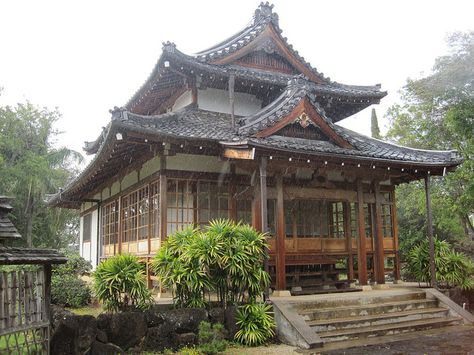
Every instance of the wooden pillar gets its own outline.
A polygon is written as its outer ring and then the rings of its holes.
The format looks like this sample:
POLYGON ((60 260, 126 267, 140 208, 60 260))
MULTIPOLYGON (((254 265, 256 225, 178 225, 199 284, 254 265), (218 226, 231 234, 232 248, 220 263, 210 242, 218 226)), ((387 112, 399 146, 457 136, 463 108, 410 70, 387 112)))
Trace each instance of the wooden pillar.
POLYGON ((379 284, 385 284, 384 263, 383 229, 382 226, 382 213, 381 198, 379 181, 375 181, 374 184, 375 206, 375 237, 374 241, 375 243, 374 257, 375 275, 375 281, 379 284))
POLYGON ((235 164, 232 163, 230 166, 230 170, 231 176, 229 182, 228 189, 229 193, 228 204, 228 215, 229 219, 234 221, 237 222, 237 204, 236 195, 237 191, 235 179, 235 164))
POLYGON ((399 245, 398 236, 398 232, 397 211, 395 193, 395 189, 392 189, 391 193, 392 207, 392 225, 393 241, 395 258, 394 259, 394 271, 393 269, 394 276, 394 280, 401 280, 400 267, 399 245))
POLYGON ((260 193, 261 215, 261 228, 264 233, 268 232, 268 224, 267 201, 267 179, 266 181, 267 173, 267 162, 266 157, 261 157, 259 166, 260 176, 260 193))
POLYGON ((353 259, 352 246, 351 223, 351 210, 349 202, 344 202, 343 206, 344 224, 344 232, 346 243, 346 248, 348 255, 347 263, 348 267, 347 269, 348 275, 348 280, 352 282, 354 280, 353 259))
POLYGON ((159 225, 160 243, 166 239, 167 235, 167 186, 166 163, 166 156, 162 155, 160 158, 160 171, 159 176, 160 180, 159 181, 160 188, 159 203, 159 225))
POLYGON ((430 265, 431 281, 431 287, 437 289, 436 271, 435 262, 435 253, 433 233, 432 212, 431 206, 430 183, 430 176, 427 174, 425 177, 425 192, 426 200, 427 222, 427 230, 429 242, 430 265))
MULTIPOLYGON (((122 209, 121 211, 122 205, 122 198, 119 194, 118 203, 118 231, 117 236, 118 242, 118 254, 121 254, 122 250, 122 229, 123 223, 122 209)), ((114 256, 115 254, 115 248, 114 250, 114 256)))
POLYGON ((52 268, 51 264, 44 264, 43 268, 44 276, 44 304, 45 308, 44 311, 47 318, 46 320, 49 322, 50 326, 47 331, 48 333, 48 341, 46 345, 46 354, 50 354, 50 338, 49 333, 52 326, 51 307, 50 309, 51 301, 51 286, 52 268))
POLYGON ((276 290, 286 290, 286 262, 285 258, 286 254, 285 247, 285 219, 284 208, 283 185, 283 177, 279 174, 276 179, 277 201, 276 206, 277 210, 276 229, 276 290))
POLYGON ((367 285, 368 281, 367 272, 367 262, 366 243, 365 224, 365 220, 363 198, 363 193, 362 182, 359 178, 357 181, 357 205, 358 235, 359 235, 357 248, 358 264, 358 279, 360 285, 367 285))
POLYGON ((252 212, 252 226, 258 231, 262 232, 261 221, 262 223, 261 212, 260 188, 260 185, 258 181, 256 181, 253 187, 252 212))

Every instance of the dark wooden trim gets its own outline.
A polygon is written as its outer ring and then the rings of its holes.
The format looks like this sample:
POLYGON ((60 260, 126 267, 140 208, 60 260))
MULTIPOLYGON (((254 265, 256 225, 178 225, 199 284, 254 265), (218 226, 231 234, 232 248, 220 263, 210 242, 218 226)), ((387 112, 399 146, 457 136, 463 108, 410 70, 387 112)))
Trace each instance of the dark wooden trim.
POLYGON ((267 190, 267 161, 266 157, 261 157, 259 166, 260 178, 260 190, 261 212, 261 228, 264 233, 268 232, 268 224, 267 201, 268 197, 267 190))
POLYGON ((354 278, 354 273, 353 264, 354 264, 352 248, 351 222, 351 207, 349 202, 343 202, 344 228, 344 233, 346 241, 346 246, 348 254, 347 262, 348 264, 348 280, 353 282, 354 278))
POLYGON ((395 192, 394 187, 390 193, 392 200, 392 230, 394 242, 394 248, 396 251, 394 259, 394 280, 401 280, 400 265, 399 245, 398 234, 398 224, 396 199, 395 192))
POLYGON ((118 199, 118 232, 117 236, 118 248, 118 253, 121 254, 122 252, 122 224, 123 226, 122 219, 122 200, 121 195, 118 199))
POLYGON ((376 272, 375 277, 377 284, 385 284, 384 262, 383 237, 382 218, 381 196, 380 189, 380 185, 378 181, 375 181, 373 185, 374 185, 375 204, 374 212, 375 210, 375 234, 374 238, 375 244, 375 257, 374 264, 376 272))
POLYGON ((283 190, 283 180, 282 175, 279 174, 276 179, 277 199, 276 207, 277 211, 276 226, 276 287, 277 290, 286 290, 286 265, 285 256, 286 252, 285 247, 285 241, 286 237, 285 228, 284 197, 283 190))
POLYGON ((351 149, 352 147, 349 143, 338 135, 324 120, 316 110, 315 110, 307 97, 300 101, 290 114, 278 122, 276 124, 261 131, 256 134, 257 137, 262 138, 269 136, 273 134, 289 124, 295 121, 295 119, 303 113, 306 113, 313 123, 319 127, 323 133, 341 147, 351 149))
POLYGON ((362 182, 359 178, 357 181, 357 213, 358 237, 357 244, 358 248, 357 252, 358 262, 358 279, 360 285, 367 285, 368 281, 367 272, 367 256, 366 247, 365 224, 364 206, 363 195, 363 191, 362 182))
POLYGON ((425 185, 426 208, 427 214, 427 231, 429 243, 430 264, 431 282, 431 287, 436 289, 438 288, 436 276, 435 257, 435 253, 433 232, 432 211, 431 204, 430 181, 430 175, 427 174, 424 179, 425 185))
POLYGON ((160 158, 160 171, 159 175, 160 177, 159 184, 160 188, 159 203, 159 217, 160 221, 159 226, 160 233, 159 237, 161 242, 165 240, 167 236, 167 181, 166 160, 166 156, 162 155, 160 158))

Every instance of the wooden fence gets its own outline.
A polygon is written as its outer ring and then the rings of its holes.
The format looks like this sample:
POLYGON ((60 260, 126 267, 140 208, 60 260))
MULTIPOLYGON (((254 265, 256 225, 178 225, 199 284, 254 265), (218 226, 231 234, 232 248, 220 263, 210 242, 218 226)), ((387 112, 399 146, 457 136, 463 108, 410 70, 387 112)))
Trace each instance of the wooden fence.
POLYGON ((0 272, 0 354, 49 354, 49 341, 50 335, 49 324, 49 303, 50 267, 49 265, 34 271, 18 271, 0 272))

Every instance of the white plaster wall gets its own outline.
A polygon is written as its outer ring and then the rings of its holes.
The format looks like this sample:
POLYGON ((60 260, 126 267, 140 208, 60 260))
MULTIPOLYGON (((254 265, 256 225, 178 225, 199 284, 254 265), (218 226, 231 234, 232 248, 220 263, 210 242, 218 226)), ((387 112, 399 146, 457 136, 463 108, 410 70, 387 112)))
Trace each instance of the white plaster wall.
POLYGON ((160 155, 159 157, 158 155, 144 163, 140 171, 140 179, 146 178, 147 177, 158 171, 159 171, 160 165, 160 155))
POLYGON ((121 189, 124 190, 130 186, 138 182, 138 174, 136 171, 132 171, 132 172, 126 175, 123 179, 121 185, 121 189))
POLYGON ((97 209, 91 212, 91 238, 90 242, 83 242, 83 216, 80 217, 80 255, 85 259, 91 262, 93 269, 95 269, 97 265, 97 251, 98 239, 99 237, 97 233, 97 227, 98 211, 97 209))
POLYGON ((194 171, 199 172, 224 173, 230 173, 230 166, 229 162, 220 160, 216 157, 208 156, 195 155, 181 154, 176 154, 175 156, 171 156, 167 158, 167 169, 174 170, 194 171))
POLYGON ((188 90, 179 97, 175 102, 172 108, 172 111, 176 111, 192 103, 192 95, 191 90, 188 90))
MULTIPOLYGON (((211 111, 226 113, 230 113, 229 95, 228 91, 209 88, 203 90, 198 90, 198 107, 201 109, 211 111)), ((252 95, 244 93, 235 92, 234 97, 234 111, 235 115, 242 116, 250 115, 260 110, 262 106, 262 102, 252 95)))

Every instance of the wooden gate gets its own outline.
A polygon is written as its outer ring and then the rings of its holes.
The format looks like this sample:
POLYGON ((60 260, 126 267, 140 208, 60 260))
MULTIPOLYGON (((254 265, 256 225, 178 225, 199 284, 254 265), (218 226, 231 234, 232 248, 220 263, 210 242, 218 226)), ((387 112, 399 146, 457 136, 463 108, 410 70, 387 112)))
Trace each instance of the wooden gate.
POLYGON ((24 271, 24 270, 4 272, 0 272, 0 354, 49 354, 50 325, 49 315, 50 272, 51 268, 50 264, 39 268, 35 271, 24 271))

